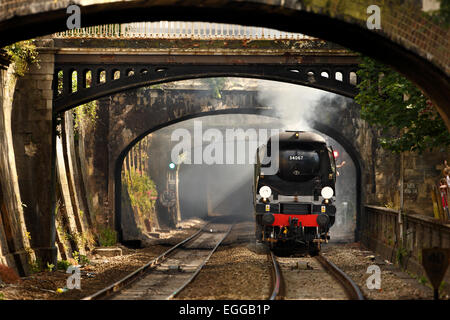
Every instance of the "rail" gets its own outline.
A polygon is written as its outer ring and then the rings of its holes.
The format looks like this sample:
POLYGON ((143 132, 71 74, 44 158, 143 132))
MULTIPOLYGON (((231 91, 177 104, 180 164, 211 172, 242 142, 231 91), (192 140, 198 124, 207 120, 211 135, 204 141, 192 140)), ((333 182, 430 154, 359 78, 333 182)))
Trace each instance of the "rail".
POLYGON ((275 255, 271 250, 270 253, 270 257, 272 262, 274 282, 273 284, 273 288, 270 298, 269 296, 269 300, 275 300, 280 297, 281 285, 282 280, 281 279, 281 273, 279 265, 276 259, 275 255))
POLYGON ((181 286, 172 293, 166 300, 170 300, 174 298, 188 285, 194 280, 209 260, 210 258, 213 254, 227 237, 230 233, 233 227, 233 225, 231 225, 228 230, 221 239, 210 252, 206 259, 202 262, 191 277, 181 286))
POLYGON ((324 257, 324 256, 320 254, 314 257, 318 260, 320 264, 338 280, 342 285, 345 288, 346 292, 350 299, 355 300, 365 300, 363 293, 353 280, 333 263, 324 257))
POLYGON ((197 22, 169 21, 160 21, 158 22, 140 22, 124 24, 115 24, 101 25, 69 30, 54 34, 54 38, 76 38, 80 37, 87 38, 94 38, 131 39, 137 38, 152 39, 187 39, 210 40, 232 40, 236 39, 259 40, 299 40, 314 39, 316 38, 301 34, 285 32, 267 28, 215 23, 197 22))
MULTIPOLYGON (((129 287, 135 282, 137 282, 168 258, 168 256, 187 243, 199 237, 202 233, 207 231, 209 226, 213 224, 218 219, 214 219, 206 224, 195 233, 177 244, 143 266, 116 282, 97 292, 82 299, 83 300, 92 300, 107 299, 125 289, 129 287)), ((172 299, 179 293, 196 277, 212 255, 216 251, 219 246, 229 234, 233 226, 233 223, 224 234, 224 235, 210 252, 206 258, 198 267, 192 276, 180 287, 173 292, 167 299, 172 299)))
POLYGON ((143 275, 149 270, 161 263, 166 257, 168 255, 175 250, 198 236, 212 223, 210 222, 206 224, 195 233, 194 234, 178 243, 145 265, 139 268, 118 281, 95 293, 86 297, 82 298, 82 300, 98 300, 104 298, 113 294, 119 291, 123 288, 129 286, 143 275))

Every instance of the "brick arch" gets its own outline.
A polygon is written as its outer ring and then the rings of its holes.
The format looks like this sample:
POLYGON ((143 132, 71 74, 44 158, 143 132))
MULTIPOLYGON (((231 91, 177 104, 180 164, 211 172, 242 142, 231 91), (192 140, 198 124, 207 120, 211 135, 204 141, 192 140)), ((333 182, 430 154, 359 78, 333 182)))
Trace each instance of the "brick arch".
POLYGON ((230 0, 190 0, 186 1, 170 0, 163 0, 155 2, 135 0, 130 1, 120 0, 65 0, 56 2, 52 0, 5 0, 0 6, 0 46, 19 40, 60 31, 66 29, 66 9, 69 4, 77 3, 82 5, 82 26, 110 23, 155 20, 177 20, 221 22, 255 26, 262 26, 287 31, 304 33, 335 42, 372 57, 392 66, 418 85, 432 100, 450 130, 450 100, 447 93, 450 92, 449 31, 423 18, 420 8, 403 4, 394 4, 398 1, 348 0, 230 0), (377 3, 381 8, 381 31, 373 31, 366 28, 367 7, 377 3))
MULTIPOLYGON (((121 211, 122 203, 121 199, 122 195, 122 184, 121 173, 124 159, 131 148, 146 136, 158 130, 174 124, 192 119, 215 115, 237 114, 256 115, 264 116, 279 119, 279 115, 274 110, 266 110, 262 112, 255 108, 241 108, 237 109, 226 109, 201 112, 190 114, 150 127, 132 140, 120 153, 117 157, 114 164, 114 218, 115 228, 118 234, 119 240, 123 241, 122 220, 122 215, 121 211)), ((315 122, 311 124, 313 129, 332 138, 344 147, 345 151, 348 153, 354 164, 356 169, 357 211, 355 235, 356 242, 360 237, 360 232, 361 220, 364 214, 362 186, 362 171, 364 167, 362 158, 358 150, 348 137, 324 123, 320 122, 315 122)))

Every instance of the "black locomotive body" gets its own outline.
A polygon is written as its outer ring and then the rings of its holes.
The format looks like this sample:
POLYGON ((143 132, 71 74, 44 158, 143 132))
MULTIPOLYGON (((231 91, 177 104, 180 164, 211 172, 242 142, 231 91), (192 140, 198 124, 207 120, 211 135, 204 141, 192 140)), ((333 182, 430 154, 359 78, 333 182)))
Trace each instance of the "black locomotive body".
POLYGON ((333 150, 320 135, 311 132, 293 131, 287 131, 269 138, 266 145, 261 146, 257 151, 254 179, 254 198, 257 242, 264 242, 272 248, 284 248, 289 250, 304 248, 312 254, 318 253, 322 243, 329 241, 329 230, 335 220, 336 208, 334 204, 335 196, 336 167, 333 150))

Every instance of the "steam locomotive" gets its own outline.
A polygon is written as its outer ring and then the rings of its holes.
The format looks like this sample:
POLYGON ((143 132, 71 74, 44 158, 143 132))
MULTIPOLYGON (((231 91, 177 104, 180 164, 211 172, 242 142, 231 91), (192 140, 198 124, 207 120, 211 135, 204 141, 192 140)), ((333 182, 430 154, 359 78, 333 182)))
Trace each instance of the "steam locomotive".
POLYGON ((327 145, 323 137, 315 133, 299 131, 285 131, 268 139, 267 143, 257 149, 253 187, 255 211, 256 233, 257 242, 266 244, 273 249, 286 250, 290 252, 300 249, 306 250, 312 255, 319 254, 321 243, 329 241, 329 229, 334 224, 336 212, 335 199, 336 165, 333 149, 327 145))

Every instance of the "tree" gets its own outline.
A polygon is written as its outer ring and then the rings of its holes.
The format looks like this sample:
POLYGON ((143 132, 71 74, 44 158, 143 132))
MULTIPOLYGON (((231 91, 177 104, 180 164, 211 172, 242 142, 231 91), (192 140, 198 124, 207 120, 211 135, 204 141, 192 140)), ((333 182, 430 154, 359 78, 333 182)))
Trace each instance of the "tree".
POLYGON ((358 74, 362 81, 358 86, 359 93, 354 100, 361 105, 361 117, 381 130, 380 144, 385 148, 394 152, 415 151, 421 152, 437 148, 448 148, 450 144, 450 135, 442 119, 432 104, 415 85, 390 68, 378 62, 367 57, 363 57, 358 74))
POLYGON ((440 0, 440 6, 439 10, 429 12, 428 14, 434 22, 438 24, 442 27, 445 28, 449 28, 450 26, 450 0, 440 0))

